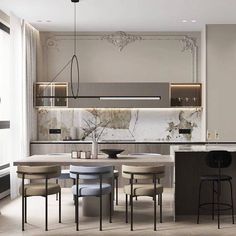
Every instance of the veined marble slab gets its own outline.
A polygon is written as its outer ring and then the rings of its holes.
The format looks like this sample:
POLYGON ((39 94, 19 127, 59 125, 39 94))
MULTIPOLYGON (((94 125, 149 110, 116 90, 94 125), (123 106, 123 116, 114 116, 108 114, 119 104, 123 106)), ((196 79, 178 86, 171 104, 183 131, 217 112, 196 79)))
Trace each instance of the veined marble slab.
POLYGON ((214 150, 226 150, 230 152, 236 152, 236 145, 234 144, 208 144, 204 145, 171 145, 170 148, 170 154, 173 155, 174 155, 175 152, 206 152, 214 150))

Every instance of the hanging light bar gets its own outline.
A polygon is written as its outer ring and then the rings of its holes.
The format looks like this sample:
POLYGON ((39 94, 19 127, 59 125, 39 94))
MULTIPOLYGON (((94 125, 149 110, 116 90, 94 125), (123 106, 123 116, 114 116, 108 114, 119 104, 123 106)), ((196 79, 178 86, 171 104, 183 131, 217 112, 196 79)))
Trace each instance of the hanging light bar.
POLYGON ((147 96, 143 97, 139 96, 141 97, 124 97, 126 96, 119 97, 115 96, 117 97, 100 97, 100 100, 143 100, 141 101, 147 100, 145 101, 152 100, 161 100, 161 97, 160 96, 150 97, 147 96))

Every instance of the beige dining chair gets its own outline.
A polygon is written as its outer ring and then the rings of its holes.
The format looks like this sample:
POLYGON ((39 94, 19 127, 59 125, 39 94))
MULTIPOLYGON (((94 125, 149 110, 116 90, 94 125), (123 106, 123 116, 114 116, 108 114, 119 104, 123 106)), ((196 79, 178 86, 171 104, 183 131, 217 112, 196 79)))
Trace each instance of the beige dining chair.
POLYGON ((22 196, 22 231, 24 231, 24 223, 27 223, 27 198, 29 197, 36 196, 40 196, 45 197, 45 231, 49 230, 48 229, 48 195, 57 194, 58 192, 59 196, 59 223, 61 223, 61 190, 60 185, 59 185, 55 183, 49 183, 48 180, 52 178, 57 178, 61 173, 61 167, 59 166, 18 166, 17 171, 18 177, 22 179, 22 184, 20 188, 20 192, 22 196), (33 183, 25 184, 25 179, 34 180, 40 180, 44 179, 45 181, 46 182, 40 183, 33 183))
POLYGON ((156 232, 156 196, 158 196, 159 203, 160 209, 160 223, 162 223, 162 200, 163 186, 156 181, 160 179, 160 178, 164 176, 165 171, 165 167, 161 165, 155 166, 134 166, 122 165, 122 177, 129 179, 129 184, 124 186, 124 192, 126 196, 126 223, 128 223, 128 196, 130 196, 131 218, 131 231, 133 231, 133 198, 139 196, 151 196, 154 202, 154 229, 156 232), (147 180, 151 180, 154 182, 152 183, 137 183, 133 181, 136 180, 141 180, 145 182, 147 180))

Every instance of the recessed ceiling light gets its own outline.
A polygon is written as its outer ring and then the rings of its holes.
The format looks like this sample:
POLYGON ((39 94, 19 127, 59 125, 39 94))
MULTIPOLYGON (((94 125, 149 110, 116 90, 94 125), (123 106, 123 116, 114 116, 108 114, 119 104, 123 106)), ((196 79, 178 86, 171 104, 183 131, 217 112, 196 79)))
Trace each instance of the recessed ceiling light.
POLYGON ((187 23, 187 20, 183 19, 182 22, 183 23, 187 23))
POLYGON ((192 23, 196 23, 197 21, 193 19, 194 20, 191 20, 192 23))
POLYGON ((50 20, 46 20, 47 23, 53 22, 50 20))
POLYGON ((41 23, 43 21, 41 20, 37 20, 37 22, 41 23))

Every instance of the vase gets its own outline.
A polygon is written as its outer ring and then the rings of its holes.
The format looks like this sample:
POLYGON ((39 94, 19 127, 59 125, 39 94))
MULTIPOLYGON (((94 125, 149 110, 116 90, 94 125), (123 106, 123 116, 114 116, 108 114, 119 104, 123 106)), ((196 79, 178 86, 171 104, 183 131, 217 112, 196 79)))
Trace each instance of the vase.
POLYGON ((92 142, 92 149, 91 154, 93 159, 97 159, 98 157, 98 142, 94 140, 92 142))

